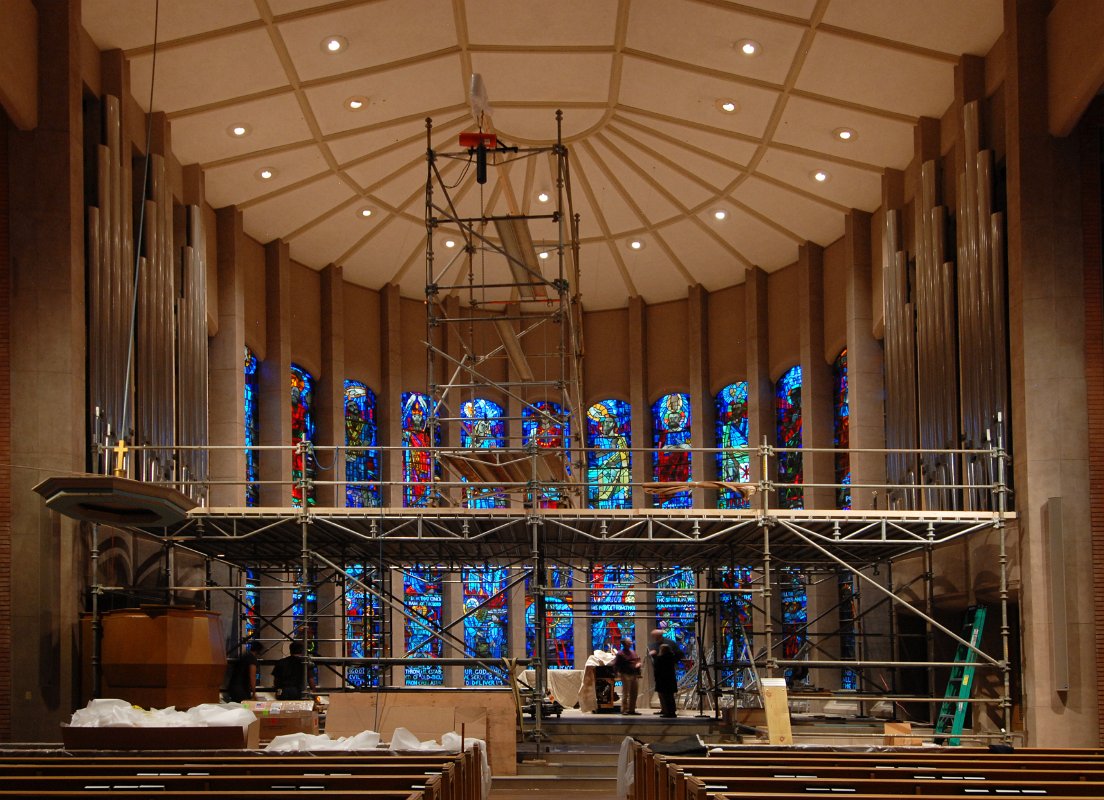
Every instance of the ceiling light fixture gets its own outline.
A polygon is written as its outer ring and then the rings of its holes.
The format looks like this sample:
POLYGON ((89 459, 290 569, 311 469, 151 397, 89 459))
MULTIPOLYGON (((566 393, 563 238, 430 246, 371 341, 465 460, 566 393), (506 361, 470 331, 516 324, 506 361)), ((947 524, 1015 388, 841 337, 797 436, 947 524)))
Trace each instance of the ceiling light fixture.
POLYGON ((857 138, 857 134, 855 130, 847 127, 843 127, 833 130, 833 136, 840 141, 847 142, 853 141, 857 138))
POLYGON ((247 135, 251 132, 251 128, 248 124, 240 123, 238 124, 234 124, 227 128, 227 134, 234 138, 240 138, 247 135))
POLYGON ((550 195, 546 192, 542 191, 537 196, 538 201, 542 203, 547 203, 550 199, 550 195))
POLYGON ((363 207, 358 210, 357 214, 363 218, 369 218, 372 214, 372 210, 367 207, 363 207))
POLYGON ((812 173, 812 177, 816 182, 823 183, 829 181, 830 175, 827 171, 823 170, 817 170, 812 173))
POLYGON ((550 255, 549 251, 542 251, 538 254, 540 259, 547 259, 551 256, 550 255))
POLYGON ((733 100, 724 98, 716 99, 715 105, 717 109, 725 113, 735 113, 739 107, 737 103, 733 100))
POLYGON ((735 47, 743 54, 747 56, 753 56, 758 55, 761 51, 761 46, 757 41, 750 39, 743 39, 736 42, 735 47))
POLYGON ((348 40, 341 36, 334 35, 324 38, 321 43, 321 47, 323 51, 329 54, 336 54, 342 52, 348 45, 348 40))
POLYGON ((364 96, 352 96, 347 99, 344 104, 346 109, 352 111, 357 111, 363 109, 368 103, 368 98, 364 96))
POLYGON ((256 175, 258 179, 266 181, 272 179, 276 174, 275 170, 267 167, 259 169, 256 175))
POLYGON ((444 240, 444 246, 447 248, 454 248, 456 244, 455 240, 449 239, 444 240))
POLYGON ((725 220, 727 216, 727 211, 723 209, 718 209, 713 212, 714 218, 719 221, 725 220))
POLYGON ((643 241, 634 239, 629 242, 628 245, 631 250, 638 251, 644 249, 645 245, 643 241))

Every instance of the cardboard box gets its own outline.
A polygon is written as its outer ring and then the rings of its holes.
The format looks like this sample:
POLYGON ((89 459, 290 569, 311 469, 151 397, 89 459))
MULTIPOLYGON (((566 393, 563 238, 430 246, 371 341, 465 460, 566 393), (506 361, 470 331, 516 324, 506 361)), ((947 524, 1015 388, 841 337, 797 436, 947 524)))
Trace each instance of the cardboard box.
POLYGON ((314 700, 304 700, 300 701, 243 701, 242 705, 251 710, 259 719, 261 743, 268 742, 280 735, 299 733, 317 735, 319 731, 319 718, 314 706, 314 700))
POLYGON ((910 722, 886 722, 884 725, 884 731, 883 744, 889 746, 922 746, 922 739, 910 735, 912 732, 910 722))
POLYGON ((260 724, 255 720, 246 729, 239 726, 196 727, 75 727, 62 725, 63 748, 70 750, 194 750, 257 749, 259 745, 260 724))

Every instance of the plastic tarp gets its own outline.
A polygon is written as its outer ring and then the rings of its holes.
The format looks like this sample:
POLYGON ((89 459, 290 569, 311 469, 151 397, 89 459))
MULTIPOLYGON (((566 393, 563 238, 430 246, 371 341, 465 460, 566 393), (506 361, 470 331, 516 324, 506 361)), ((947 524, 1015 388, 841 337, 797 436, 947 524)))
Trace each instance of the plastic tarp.
POLYGON ((245 729, 257 719, 253 713, 238 703, 212 704, 202 704, 184 711, 171 708, 145 710, 121 699, 105 699, 91 700, 87 706, 74 712, 69 724, 74 727, 226 727, 238 726, 245 729))

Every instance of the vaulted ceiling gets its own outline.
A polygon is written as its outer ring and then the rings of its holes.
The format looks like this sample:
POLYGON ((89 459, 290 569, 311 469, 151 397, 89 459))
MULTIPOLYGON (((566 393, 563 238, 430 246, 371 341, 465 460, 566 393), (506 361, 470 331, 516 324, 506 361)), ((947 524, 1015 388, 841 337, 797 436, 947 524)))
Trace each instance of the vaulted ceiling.
MULTIPOLYGON (((349 282, 375 288, 394 281, 408 297, 424 296, 426 117, 433 118, 433 148, 456 150, 456 134, 475 127, 468 94, 472 72, 481 74, 492 107, 488 123, 510 145, 548 144, 556 135, 555 110, 563 109, 574 207, 581 219, 580 290, 587 309, 618 307, 634 294, 652 303, 682 297, 691 283, 715 289, 741 282, 747 265, 773 271, 794 262, 800 242, 831 243, 842 235, 846 210, 877 208, 883 168, 905 168, 913 152, 913 125, 920 116, 941 116, 953 100, 953 67, 961 54, 985 55, 1000 35, 1002 0, 478 0, 169 0, 160 3, 154 68, 154 3, 149 0, 83 0, 84 26, 100 49, 122 49, 130 63, 132 94, 145 109, 157 109, 171 120, 172 148, 182 163, 203 165, 208 203, 242 208, 246 232, 262 243, 282 237, 296 260, 315 270, 336 262, 349 282), (342 47, 331 53, 327 43, 335 36, 342 47)), ((546 213, 537 195, 555 188, 548 158, 530 158, 493 173, 484 187, 457 161, 444 168, 465 211, 546 213)), ((551 231, 537 227, 533 233, 538 249, 551 242, 551 231)), ((455 232, 440 230, 435 249, 455 232)))

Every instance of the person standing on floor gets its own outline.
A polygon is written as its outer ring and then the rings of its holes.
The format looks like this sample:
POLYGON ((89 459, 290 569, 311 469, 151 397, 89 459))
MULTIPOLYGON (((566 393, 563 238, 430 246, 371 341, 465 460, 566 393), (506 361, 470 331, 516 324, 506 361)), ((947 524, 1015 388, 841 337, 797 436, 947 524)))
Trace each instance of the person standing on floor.
POLYGON ((255 700, 258 671, 258 655, 262 649, 261 643, 252 640, 245 647, 242 654, 234 664, 227 690, 228 696, 232 702, 240 702, 244 700, 255 700))
POLYGON ((307 680, 311 689, 315 689, 315 684, 312 673, 304 669, 303 647, 301 641, 295 640, 289 645, 289 655, 276 662, 273 669, 273 682, 278 700, 302 700, 306 692, 306 686, 304 682, 304 672, 307 672, 307 680))
POLYGON ((621 638, 621 648, 615 656, 614 665, 616 671, 620 678, 622 686, 622 713, 626 715, 640 715, 636 710, 636 703, 641 672, 641 660, 633 648, 633 641, 628 638, 621 638))
POLYGON ((652 631, 652 646, 649 652, 652 663, 656 693, 659 695, 661 708, 659 716, 665 718, 673 718, 677 717, 675 697, 677 690, 677 679, 676 670, 678 664, 685 656, 674 642, 663 637, 663 632, 657 629, 652 631))

